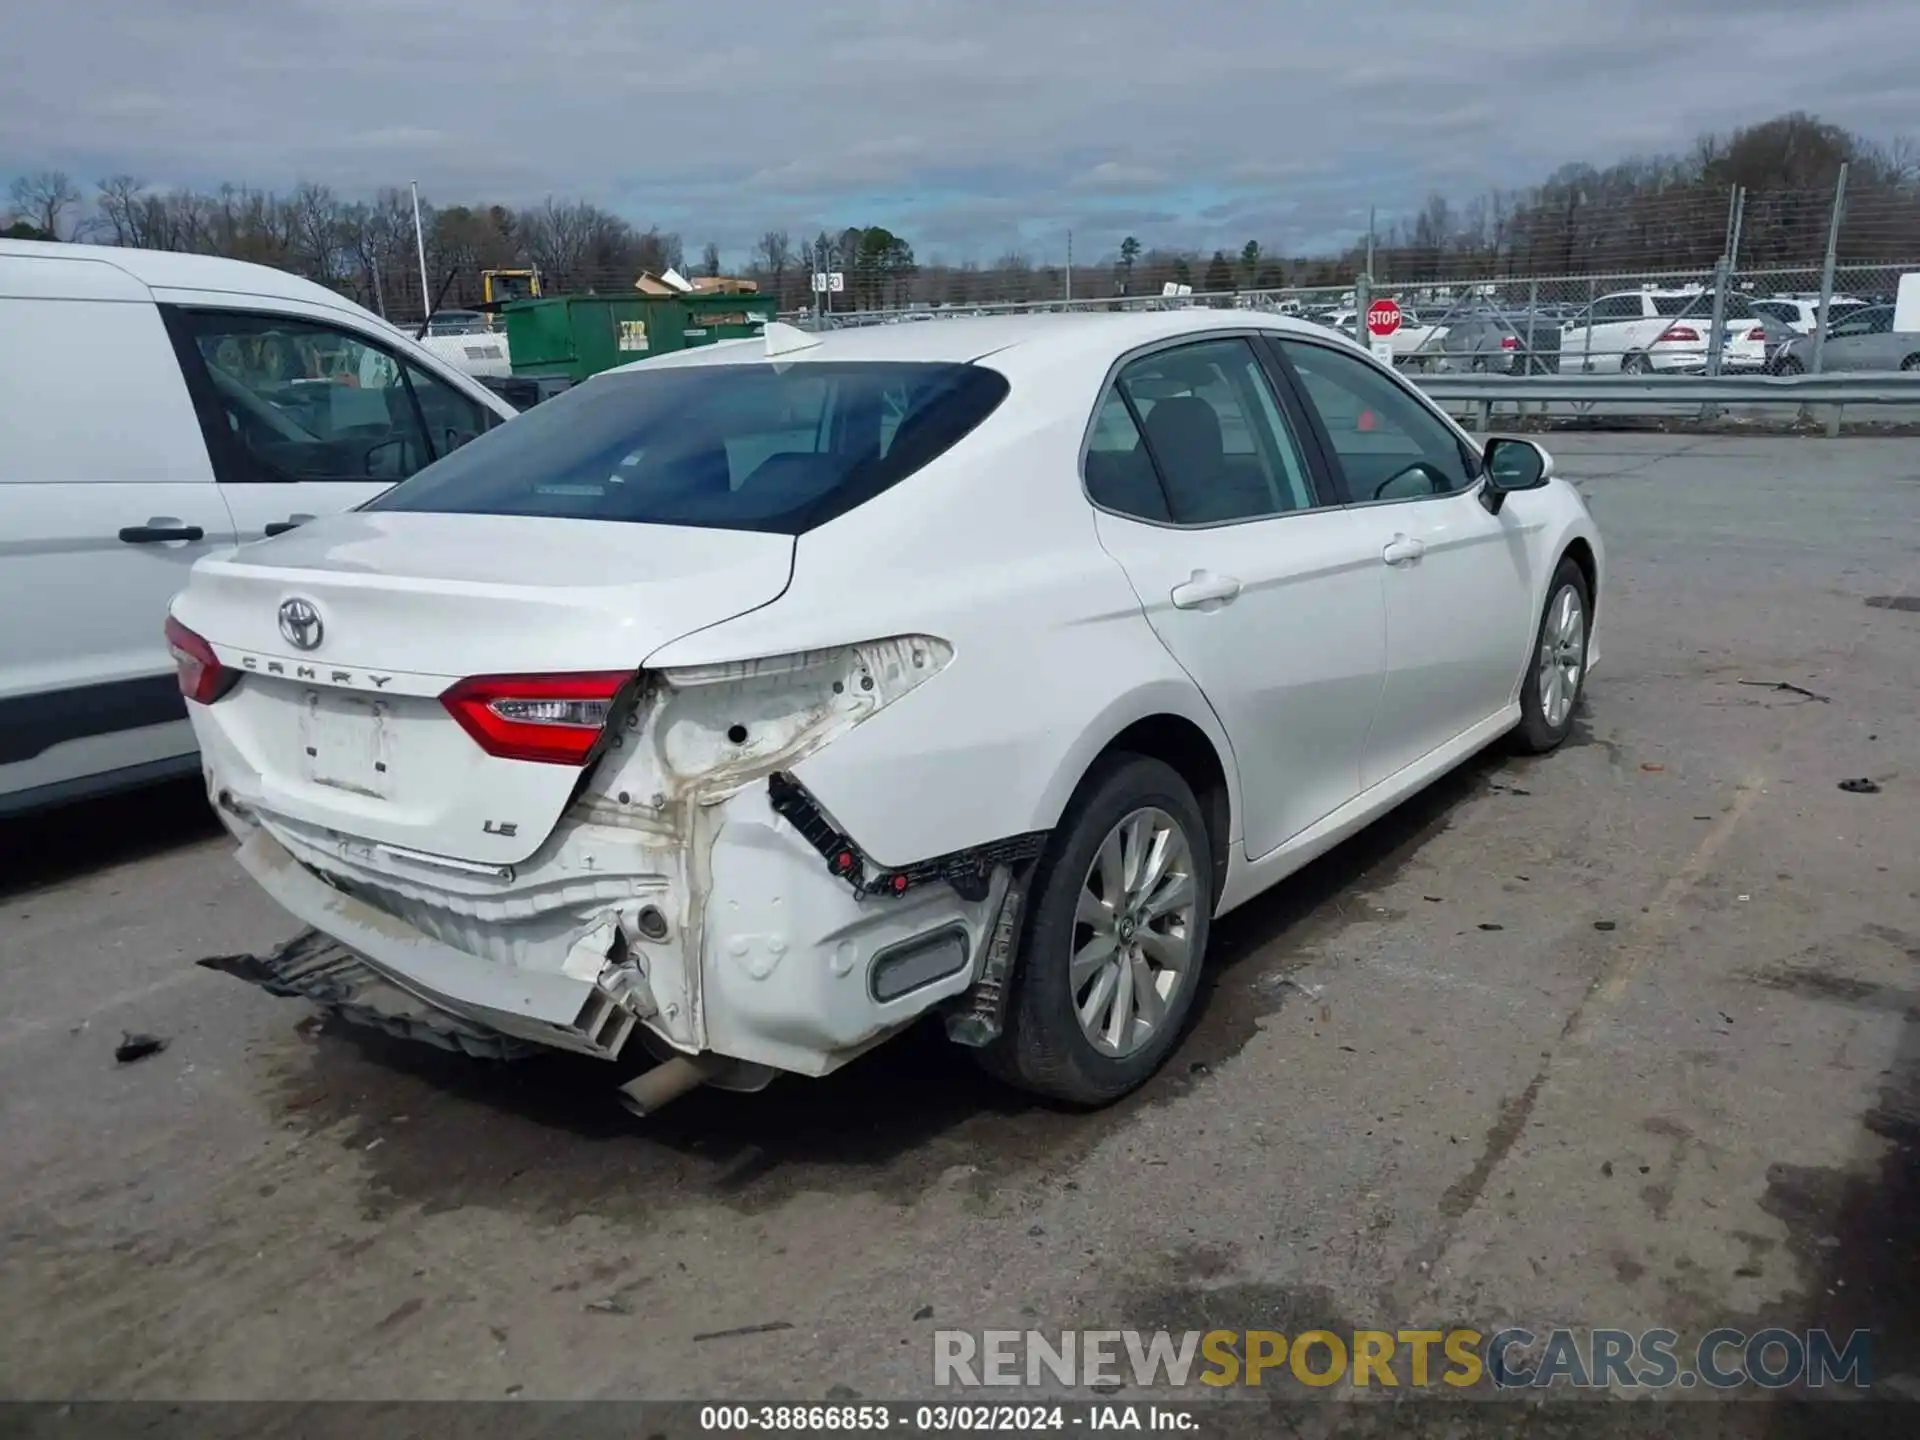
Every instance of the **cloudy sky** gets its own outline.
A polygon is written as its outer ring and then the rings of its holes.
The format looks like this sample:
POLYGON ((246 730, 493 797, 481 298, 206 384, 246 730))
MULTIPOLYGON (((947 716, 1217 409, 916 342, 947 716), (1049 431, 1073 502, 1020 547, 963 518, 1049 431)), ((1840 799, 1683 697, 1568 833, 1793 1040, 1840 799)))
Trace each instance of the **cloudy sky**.
POLYGON ((926 259, 1056 254, 1069 227, 1081 258, 1108 252, 1130 231, 1150 244, 1237 245, 1249 236, 1297 253, 1343 242, 1364 226, 1367 207, 1408 210, 1435 189, 1457 196, 1534 181, 1564 162, 1685 149, 1695 136, 1799 107, 1881 138, 1920 129, 1920 0, 1000 0, 218 0, 17 0, 0 53, 0 175, 58 167, 86 180, 125 171, 159 185, 320 181, 356 195, 415 179, 435 202, 585 198, 742 258, 761 230, 884 223, 906 235, 926 259))

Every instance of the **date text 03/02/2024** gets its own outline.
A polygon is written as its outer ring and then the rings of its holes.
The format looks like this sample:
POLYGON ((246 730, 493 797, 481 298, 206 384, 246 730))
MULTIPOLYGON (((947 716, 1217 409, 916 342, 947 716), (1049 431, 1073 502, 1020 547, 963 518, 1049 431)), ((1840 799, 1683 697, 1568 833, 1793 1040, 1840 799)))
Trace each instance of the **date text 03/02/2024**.
POLYGON ((1202 1426, 1195 1407, 1128 1403, 1022 1404, 893 1402, 813 1405, 710 1405, 699 1407, 699 1431, 712 1436, 793 1433, 1027 1433, 1082 1431, 1144 1431, 1197 1434, 1202 1426))

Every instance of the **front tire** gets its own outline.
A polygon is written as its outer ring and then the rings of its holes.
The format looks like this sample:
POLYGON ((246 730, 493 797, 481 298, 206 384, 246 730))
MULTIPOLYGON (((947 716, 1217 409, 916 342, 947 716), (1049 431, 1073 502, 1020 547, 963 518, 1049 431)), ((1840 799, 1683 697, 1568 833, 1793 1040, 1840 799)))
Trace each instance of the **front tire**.
POLYGON ((1562 559, 1552 578, 1521 693, 1522 719, 1514 735, 1516 748, 1527 754, 1545 754, 1559 747, 1571 732, 1584 684, 1588 637, 1590 633, 1591 597, 1584 574, 1571 559, 1562 559))
POLYGON ((1158 759, 1118 754, 1100 762, 1069 807, 1034 874, 1003 1034, 977 1055, 990 1071, 1013 1086, 1087 1108, 1111 1103, 1139 1086, 1160 1068, 1177 1043, 1196 996, 1214 902, 1211 844, 1197 800, 1180 774, 1158 759))

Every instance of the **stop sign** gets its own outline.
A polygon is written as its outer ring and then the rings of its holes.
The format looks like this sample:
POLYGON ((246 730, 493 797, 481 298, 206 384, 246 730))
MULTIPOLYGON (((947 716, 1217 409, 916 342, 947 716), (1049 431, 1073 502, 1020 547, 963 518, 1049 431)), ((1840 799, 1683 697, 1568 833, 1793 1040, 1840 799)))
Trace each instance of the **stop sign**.
POLYGON ((1401 312, 1397 302, 1391 298, 1381 298, 1372 301, 1366 315, 1367 330, 1374 336, 1382 339, 1390 337, 1401 327, 1401 312))

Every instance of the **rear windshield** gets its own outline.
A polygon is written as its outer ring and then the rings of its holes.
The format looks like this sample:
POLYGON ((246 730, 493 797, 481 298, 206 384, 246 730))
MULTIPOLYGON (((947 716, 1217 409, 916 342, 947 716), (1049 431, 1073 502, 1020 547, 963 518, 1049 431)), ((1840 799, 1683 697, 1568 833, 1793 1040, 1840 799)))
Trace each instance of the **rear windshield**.
POLYGON ((804 362, 785 364, 714 364, 603 375, 547 401, 446 456, 363 508, 375 510, 541 516, 799 534, 863 503, 904 479, 956 444, 998 406, 1010 388, 1001 374, 965 363, 804 362))

